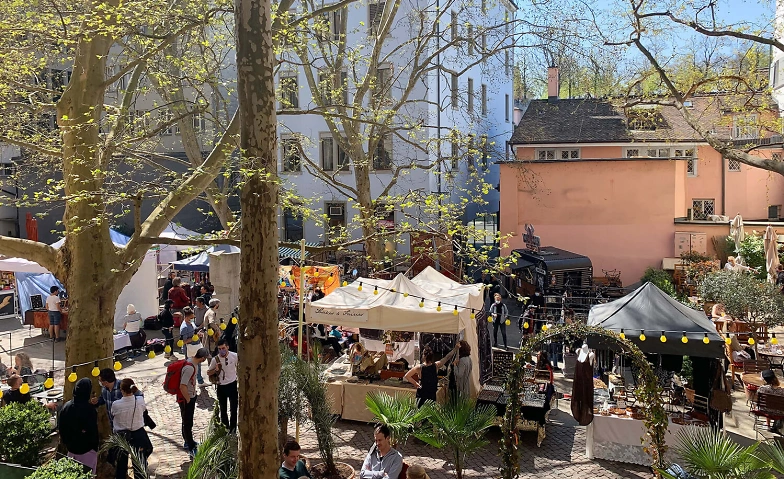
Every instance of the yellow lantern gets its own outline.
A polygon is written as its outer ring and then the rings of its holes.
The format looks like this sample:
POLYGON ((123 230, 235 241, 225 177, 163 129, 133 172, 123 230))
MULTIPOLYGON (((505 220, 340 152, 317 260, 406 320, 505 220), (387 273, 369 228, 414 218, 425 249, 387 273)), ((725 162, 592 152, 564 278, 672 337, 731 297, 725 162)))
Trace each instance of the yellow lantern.
POLYGON ((681 342, 685 344, 688 343, 688 339, 686 335, 683 335, 681 339, 681 342))
POLYGON ((641 335, 640 333, 639 338, 640 341, 645 341, 646 339, 646 335, 645 337, 644 331, 641 331, 641 335))
POLYGON ((488 316, 487 320, 488 320, 489 323, 492 323, 493 321, 492 317, 488 316))
POLYGON ((443 311, 442 310, 441 302, 439 302, 437 308, 435 309, 439 312, 443 311))
POLYGON ((47 389, 51 389, 54 385, 54 381, 53 378, 49 377, 51 378, 47 378, 44 383, 44 387, 47 389))
POLYGON ((748 344, 750 345, 754 345, 755 343, 755 339, 754 341, 753 337, 749 337, 748 340, 748 344))
POLYGON ((523 325, 524 329, 528 329, 529 328, 529 324, 526 320, 523 325))
POLYGON ((458 315, 458 309, 456 305, 453 311, 453 315, 456 316, 458 315))
POLYGON ((507 326, 511 325, 511 322, 508 318, 505 322, 506 327, 507 326))
POLYGON ((28 394, 30 390, 29 384, 25 383, 23 383, 20 387, 19 391, 20 391, 21 394, 28 394))
POLYGON ((404 297, 408 297, 409 295, 409 293, 407 292, 405 292, 403 293, 404 297))
POLYGON ((100 374, 100 369, 96 366, 92 369, 91 373, 93 377, 98 377, 100 374))
POLYGON ((772 333, 771 344, 776 345, 778 344, 778 341, 776 337, 775 333, 772 333))
POLYGON ((419 307, 422 308, 424 307, 424 300, 422 299, 419 303, 419 307))
POLYGON ((115 361, 113 367, 115 371, 118 371, 122 369, 122 365, 119 361, 115 361))
POLYGON ((342 284, 343 287, 344 285, 344 287, 348 285, 348 282, 344 280, 342 284))
POLYGON ((707 333, 705 333, 703 340, 702 340, 705 345, 706 343, 706 345, 710 343, 710 340, 707 333))
POLYGON ((156 356, 155 352, 152 349, 150 352, 149 350, 148 357, 150 359, 154 359, 156 356))
POLYGON ((236 317, 232 317, 232 324, 236 325, 237 323, 238 325, 238 319, 236 317))
POLYGON ((193 343, 194 342, 198 342, 199 340, 199 338, 197 334, 194 334, 192 338, 191 337, 193 343))
POLYGON ((75 372, 71 372, 68 377, 68 380, 73 383, 74 382, 76 382, 78 378, 76 373, 75 372))
POLYGON ((374 295, 378 295, 378 287, 376 286, 375 285, 373 293, 374 295))
POLYGON ((181 338, 179 341, 178 339, 177 346, 181 348, 182 346, 183 348, 184 342, 181 338))
POLYGON ((620 339, 625 340, 626 338, 626 336, 623 329, 622 328, 619 335, 620 339))
POLYGON ((224 330, 228 327, 227 326, 226 324, 221 322, 219 326, 219 329, 224 330))
POLYGON ((213 336, 214 332, 214 330, 212 328, 208 328, 207 333, 208 336, 213 336))
POLYGON ((731 343, 731 338, 728 333, 728 335, 725 339, 725 343, 726 345, 730 345, 731 343))
POLYGON ((470 317, 470 319, 475 319, 475 312, 472 310, 470 317))
POLYGON ((170 354, 172 349, 169 345, 166 345, 164 349, 164 351, 166 354, 170 354))
POLYGON ((663 333, 660 337, 660 341, 663 343, 666 343, 667 339, 667 338, 663 333))
POLYGON ((0 400, 3 396, 3 392, 0 388, 0 400))
POLYGON ((362 284, 361 281, 357 289, 361 292, 362 290, 362 284))

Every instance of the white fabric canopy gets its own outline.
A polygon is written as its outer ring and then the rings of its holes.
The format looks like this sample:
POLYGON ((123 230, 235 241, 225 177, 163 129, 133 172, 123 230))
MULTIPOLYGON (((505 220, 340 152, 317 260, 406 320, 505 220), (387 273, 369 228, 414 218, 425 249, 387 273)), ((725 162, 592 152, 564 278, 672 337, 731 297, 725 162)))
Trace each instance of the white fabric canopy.
POLYGON ((478 345, 476 319, 471 319, 472 310, 478 313, 483 306, 481 284, 464 285, 447 278, 431 268, 427 268, 412 280, 401 274, 391 280, 359 278, 349 285, 338 288, 321 300, 307 304, 305 312, 308 322, 349 327, 401 331, 456 334, 461 333, 472 349, 472 394, 474 398, 479 390, 479 376, 478 345), (454 315, 454 306, 458 305, 458 314, 454 315), (440 301, 443 310, 436 311, 440 301), (418 306, 424 298, 424 307, 418 306), (357 290, 361 282, 363 291, 357 290), (374 291, 376 286, 380 287, 375 295, 374 291))

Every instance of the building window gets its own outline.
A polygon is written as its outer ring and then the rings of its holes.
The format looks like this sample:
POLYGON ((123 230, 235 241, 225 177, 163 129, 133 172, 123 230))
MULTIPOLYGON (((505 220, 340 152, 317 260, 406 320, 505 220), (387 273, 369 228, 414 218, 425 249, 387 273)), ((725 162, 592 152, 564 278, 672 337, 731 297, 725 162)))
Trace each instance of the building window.
POLYGON ((385 2, 377 2, 375 3, 370 3, 368 7, 369 15, 369 20, 368 24, 370 28, 370 33, 374 35, 378 33, 382 19, 385 6, 385 2))
POLYGON ((392 134, 387 133, 378 140, 372 160, 373 169, 378 170, 392 170, 392 134))
POLYGON ((320 137, 320 147, 321 163, 323 171, 335 171, 336 168, 341 171, 346 171, 348 168, 348 158, 344 151, 339 144, 331 135, 327 134, 320 137))
POLYGON ((626 149, 626 158, 636 158, 640 156, 639 149, 626 149))
POLYGON ((733 172, 740 172, 741 170, 741 162, 736 159, 728 159, 727 162, 728 171, 733 172))
POLYGON ((281 109, 299 109, 298 94, 298 81, 296 73, 287 73, 281 75, 280 80, 281 99, 280 104, 281 109))
POLYGON ((759 137, 758 115, 754 114, 748 115, 737 115, 733 117, 733 139, 741 140, 756 139, 759 137))
POLYGON ((385 204, 380 204, 376 206, 374 216, 377 220, 377 229, 381 231, 390 230, 394 229, 395 223, 395 215, 394 208, 385 204))
POLYGON ((508 122, 510 121, 510 103, 509 96, 507 93, 505 96, 505 121, 508 122))
POLYGON ((670 158, 670 148, 650 148, 646 150, 646 156, 652 158, 670 158))
POLYGON ((453 11, 451 13, 451 23, 450 25, 451 41, 455 43, 458 39, 458 17, 457 12, 453 11))
MULTIPOLYGON (((675 149, 673 156, 677 158, 687 158, 687 177, 696 177, 698 174, 697 170, 698 166, 698 160, 694 154, 694 149, 675 149)), ((670 150, 667 148, 667 153, 669 157, 670 150)), ((659 153, 663 152, 660 148, 659 153)))
POLYGON ((16 165, 13 163, 0 163, 0 177, 11 177, 15 175, 16 171, 16 165))
POLYGON ((481 144, 480 145, 480 149, 482 160, 482 164, 484 168, 487 168, 489 155, 488 152, 488 139, 487 135, 482 135, 480 140, 481 144))
POLYGON ((473 25, 469 24, 467 26, 467 33, 466 33, 468 45, 468 54, 473 56, 474 52, 474 36, 473 25))
POLYGON ((781 161, 782 156, 781 153, 773 153, 771 159, 774 161, 781 161))
POLYGON ((537 160, 554 160, 558 159, 563 160, 575 160, 580 159, 580 150, 581 149, 577 148, 565 149, 543 149, 537 150, 537 160))
POLYGON ((467 81, 467 109, 469 114, 473 113, 474 105, 474 81, 470 77, 467 81))
POLYGON ((692 199, 692 207, 693 219, 698 220, 704 220, 708 219, 708 216, 715 214, 715 199, 692 199))
POLYGON ((301 172, 301 151, 299 143, 295 138, 285 138, 281 140, 282 158, 282 170, 285 172, 301 172))
POLYGON ((504 53, 505 53, 504 66, 505 75, 508 76, 510 75, 510 52, 507 48, 504 53))
POLYGON ((498 223, 498 217, 497 213, 483 213, 477 215, 469 224, 473 231, 473 232, 468 233, 473 235, 473 245, 493 245, 497 243, 498 223))
POLYGON ((339 202, 329 202, 325 204, 325 212, 327 219, 327 235, 338 229, 342 229, 346 227, 345 207, 345 203, 339 202))
POLYGON ((481 113, 483 116, 487 115, 487 85, 483 84, 481 86, 481 113))
POLYGON ((343 25, 346 8, 340 8, 340 9, 322 14, 322 25, 323 31, 317 33, 318 40, 323 42, 329 40, 338 41, 343 33, 344 29, 343 25))
POLYGON ((392 73, 392 69, 390 65, 383 65, 376 68, 375 91, 375 98, 378 100, 391 99, 392 73))
POLYGON ((304 236, 303 233, 303 217, 300 215, 296 215, 287 209, 284 212, 284 241, 291 242, 296 242, 302 240, 304 236))
POLYGON ((452 109, 458 109, 458 76, 455 74, 451 74, 451 103, 452 109))

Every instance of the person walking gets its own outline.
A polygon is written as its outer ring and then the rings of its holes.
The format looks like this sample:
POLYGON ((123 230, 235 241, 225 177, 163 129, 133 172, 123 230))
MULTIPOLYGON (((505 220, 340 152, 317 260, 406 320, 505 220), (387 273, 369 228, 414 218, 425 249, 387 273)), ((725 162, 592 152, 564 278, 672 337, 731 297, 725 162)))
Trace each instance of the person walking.
MULTIPOLYGON (((153 447, 145 428, 144 413, 147 409, 143 396, 139 395, 139 390, 132 379, 126 378, 119 382, 119 388, 121 392, 121 398, 112 403, 111 412, 114 419, 113 424, 113 432, 125 438, 132 448, 136 449, 146 465, 147 459, 153 452, 153 447)), ((128 475, 128 454, 124 451, 117 451, 116 456, 116 479, 126 479, 128 475)))
POLYGON ((65 403, 58 416, 58 429, 61 440, 66 447, 69 457, 90 468, 95 474, 97 464, 99 441, 97 412, 94 406, 90 404, 90 397, 92 389, 92 381, 88 378, 82 378, 76 383, 73 393, 73 399, 65 403))
POLYGON ((174 319, 171 308, 173 301, 167 299, 164 303, 164 309, 159 313, 158 318, 160 320, 162 333, 165 338, 165 343, 169 348, 169 352, 164 354, 165 359, 176 358, 174 355, 174 344, 173 337, 174 319))
POLYGON ((217 375, 218 380, 217 385, 217 394, 219 403, 221 422, 228 429, 229 433, 236 433, 237 423, 238 394, 237 379, 237 363, 238 357, 236 353, 230 351, 228 342, 225 338, 219 340, 217 346, 218 355, 211 360, 207 373, 209 378, 217 375), (230 417, 227 411, 227 401, 230 406, 230 417))
MULTIPOLYGON (((183 342, 182 352, 186 358, 194 356, 198 350, 202 348, 202 339, 204 335, 203 331, 198 331, 193 323, 194 313, 190 307, 186 307, 182 312, 183 316, 183 321, 180 327, 180 337, 183 342), (197 337, 196 341, 193 337, 197 337)), ((205 384, 201 372, 201 366, 199 363, 197 366, 196 378, 199 385, 205 384)))
POLYGON ((204 326, 205 315, 208 309, 206 302, 204 297, 200 296, 195 299, 193 311, 194 311, 194 323, 198 329, 204 326))
POLYGON ((185 307, 190 305, 190 300, 186 292, 181 286, 181 278, 177 277, 172 280, 172 287, 168 293, 168 299, 173 301, 172 309, 176 311, 180 311, 185 307))
POLYGON ((49 337, 58 342, 64 340, 60 338, 60 324, 62 317, 62 312, 60 304, 60 299, 59 295, 60 289, 58 286, 54 285, 50 287, 50 294, 47 298, 46 305, 48 313, 49 327, 49 337))
POLYGON ((504 349, 508 349, 507 344, 506 326, 505 322, 509 314, 507 306, 502 301, 501 293, 496 293, 494 296, 495 302, 490 307, 490 311, 493 321, 493 347, 498 347, 497 335, 500 327, 504 345, 504 349))
POLYGON ((177 399, 181 414, 182 422, 182 434, 184 441, 184 446, 192 457, 196 455, 198 445, 193 438, 193 425, 196 402, 196 375, 197 367, 209 357, 208 349, 204 348, 200 348, 192 358, 187 358, 185 363, 180 370, 180 390, 177 395, 177 399))

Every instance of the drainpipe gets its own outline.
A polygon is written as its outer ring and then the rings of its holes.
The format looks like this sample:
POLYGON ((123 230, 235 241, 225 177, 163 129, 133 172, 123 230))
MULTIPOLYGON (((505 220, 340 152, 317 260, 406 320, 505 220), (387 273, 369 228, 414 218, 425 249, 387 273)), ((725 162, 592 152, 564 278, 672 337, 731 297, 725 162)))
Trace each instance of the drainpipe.
POLYGON ((722 154, 721 165, 722 170, 721 179, 722 182, 721 187, 721 197, 722 215, 726 215, 726 159, 722 154))

